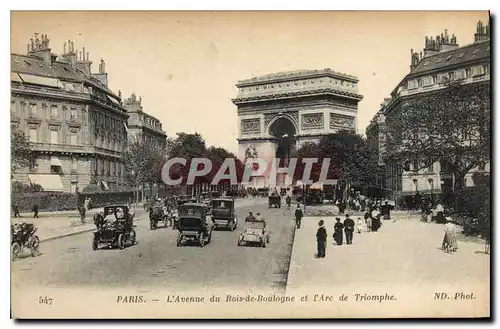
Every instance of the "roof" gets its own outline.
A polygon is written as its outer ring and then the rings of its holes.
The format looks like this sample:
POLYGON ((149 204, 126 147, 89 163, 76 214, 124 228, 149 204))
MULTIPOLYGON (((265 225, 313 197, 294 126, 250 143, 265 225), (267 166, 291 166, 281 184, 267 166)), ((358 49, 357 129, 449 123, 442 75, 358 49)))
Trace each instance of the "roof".
POLYGON ((491 51, 490 40, 487 41, 473 44, 448 51, 441 52, 422 59, 416 67, 412 70, 408 76, 419 75, 426 72, 440 70, 452 66, 459 66, 465 63, 478 60, 489 59, 491 56, 491 51))
MULTIPOLYGON (((11 54, 11 73, 17 73, 34 75, 44 77, 56 78, 61 80, 81 82, 86 82, 95 86, 118 98, 111 90, 95 78, 86 76, 83 72, 77 69, 70 64, 65 62, 53 61, 51 66, 47 65, 42 58, 17 54, 11 54)), ((120 102, 111 100, 115 103, 120 102)))
POLYGON ((180 207, 194 206, 207 208, 208 207, 207 205, 203 203, 188 202, 186 203, 185 203, 179 206, 180 207))

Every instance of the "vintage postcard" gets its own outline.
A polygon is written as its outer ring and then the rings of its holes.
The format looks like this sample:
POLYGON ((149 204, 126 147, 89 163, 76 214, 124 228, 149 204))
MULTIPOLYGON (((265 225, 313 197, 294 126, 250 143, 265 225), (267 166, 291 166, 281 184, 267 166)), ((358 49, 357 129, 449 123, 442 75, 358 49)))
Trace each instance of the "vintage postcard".
POLYGON ((11 16, 10 95, 11 155, 11 310, 13 319, 113 318, 117 319, 470 318, 490 318, 490 279, 491 31, 489 11, 424 12, 250 11, 217 12, 185 11, 12 11, 11 16))

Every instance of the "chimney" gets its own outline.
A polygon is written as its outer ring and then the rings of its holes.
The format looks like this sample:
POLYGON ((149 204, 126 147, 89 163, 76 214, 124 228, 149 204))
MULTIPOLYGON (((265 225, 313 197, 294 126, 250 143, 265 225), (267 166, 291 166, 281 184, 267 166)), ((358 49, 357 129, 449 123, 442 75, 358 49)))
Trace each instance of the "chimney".
POLYGON ((85 75, 90 76, 91 76, 91 69, 92 61, 91 63, 89 56, 89 52, 85 53, 85 48, 83 47, 81 52, 80 53, 80 57, 79 59, 76 63, 76 68, 84 72, 85 75), (88 54, 87 55, 87 56, 84 55, 88 54))
POLYGON ((77 54, 74 50, 74 44, 75 43, 70 40, 69 40, 63 44, 63 53, 61 56, 63 61, 68 63, 72 66, 74 67, 76 65, 77 61, 77 54))
POLYGON ((414 69, 419 63, 421 58, 420 57, 418 52, 414 52, 412 48, 411 50, 411 60, 410 71, 414 69))
POLYGON ((488 40, 490 39, 490 25, 489 20, 486 26, 484 26, 482 21, 479 21, 477 24, 476 32, 474 35, 474 43, 476 43, 488 40))
POLYGON ((105 70, 105 63, 103 59, 101 59, 101 61, 99 65, 99 69, 98 73, 92 73, 92 76, 100 81, 106 86, 108 86, 108 75, 105 70))
POLYGON ((46 34, 41 34, 39 39, 39 33, 34 34, 35 38, 30 38, 30 44, 28 44, 28 56, 32 56, 40 58, 44 60, 45 64, 51 66, 53 60, 55 55, 52 54, 49 45, 50 40, 46 34))
POLYGON ((433 39, 433 37, 430 37, 430 38, 426 36, 425 39, 425 44, 423 58, 437 54, 439 51, 439 37, 436 38, 438 39, 433 39))
POLYGON ((456 41, 456 37, 453 33, 450 39, 450 36, 448 35, 448 31, 449 30, 445 29, 445 33, 443 37, 441 39, 440 51, 443 52, 449 51, 452 50, 457 49, 459 46, 456 41))

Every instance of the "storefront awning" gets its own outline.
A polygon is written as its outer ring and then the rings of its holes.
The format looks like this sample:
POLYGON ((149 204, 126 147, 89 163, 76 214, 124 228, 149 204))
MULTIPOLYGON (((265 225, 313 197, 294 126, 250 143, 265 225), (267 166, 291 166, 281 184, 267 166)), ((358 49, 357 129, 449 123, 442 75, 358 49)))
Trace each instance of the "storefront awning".
POLYGON ((57 166, 62 167, 62 164, 59 158, 55 156, 51 156, 50 163, 51 166, 57 166))
POLYGON ((58 79, 52 78, 44 77, 28 74, 19 73, 19 75, 24 82, 27 83, 35 84, 39 85, 48 86, 56 88, 60 88, 60 83, 58 79))
POLYGON ((36 184, 42 187, 43 191, 54 192, 63 192, 63 186, 62 181, 60 176, 55 174, 29 174, 28 177, 31 184, 36 184))

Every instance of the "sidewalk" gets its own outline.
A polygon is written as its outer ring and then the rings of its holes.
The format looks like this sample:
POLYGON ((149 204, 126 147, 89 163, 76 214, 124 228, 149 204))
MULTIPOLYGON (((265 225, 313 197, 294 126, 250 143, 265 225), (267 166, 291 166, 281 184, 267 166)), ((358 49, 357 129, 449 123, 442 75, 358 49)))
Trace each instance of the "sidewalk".
POLYGON ((287 283, 287 293, 310 287, 346 287, 346 285, 374 285, 380 283, 386 283, 408 285, 424 283, 434 284, 440 282, 459 284, 469 282, 483 282, 489 279, 489 256, 482 254, 484 243, 465 241, 458 235, 459 251, 449 255, 440 250, 443 234, 443 226, 438 224, 421 222, 419 214, 411 214, 408 218, 408 212, 398 211, 391 214, 392 220, 382 220, 383 225, 378 232, 370 232, 354 233, 353 245, 345 245, 345 236, 343 246, 333 245, 332 235, 335 217, 304 217, 300 230, 296 230, 287 283), (327 241, 326 258, 316 260, 316 233, 320 219, 324 220, 328 236, 327 241))
MULTIPOLYGON (((18 223, 26 220, 26 222, 35 224, 37 228, 37 234, 40 238, 41 242, 65 237, 87 232, 94 231, 95 227, 92 216, 87 213, 85 223, 81 223, 79 215, 74 217, 68 216, 64 217, 58 216, 50 218, 46 217, 34 218, 12 218, 11 223, 18 223)), ((135 220, 140 220, 139 216, 143 215, 145 212, 141 207, 136 210, 135 220)), ((95 211, 96 213, 99 209, 97 207, 95 211)))

